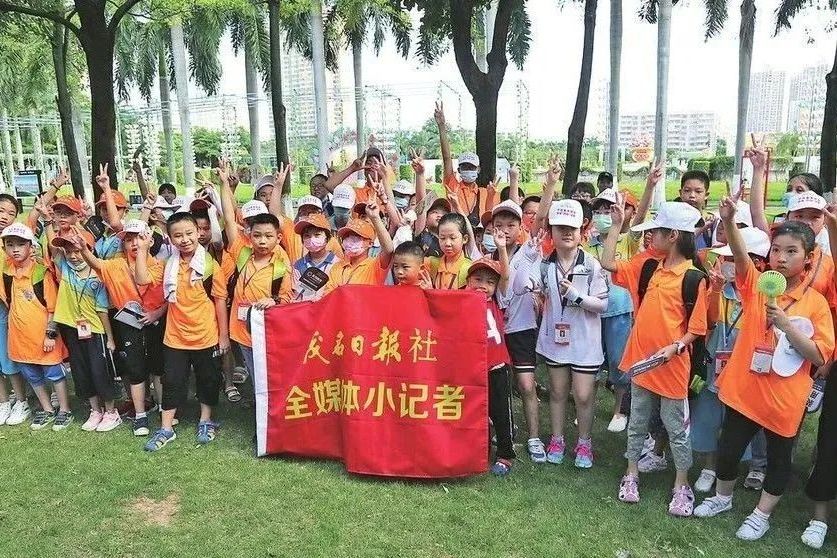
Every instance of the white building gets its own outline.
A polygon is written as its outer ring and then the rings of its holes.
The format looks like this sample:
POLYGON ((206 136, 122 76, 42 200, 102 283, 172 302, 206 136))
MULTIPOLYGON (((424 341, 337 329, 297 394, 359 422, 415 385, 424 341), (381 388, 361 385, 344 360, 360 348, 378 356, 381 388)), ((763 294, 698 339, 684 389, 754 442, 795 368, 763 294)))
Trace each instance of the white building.
MULTIPOLYGON (((289 138, 307 138, 316 137, 316 120, 313 63, 296 50, 284 50, 282 57, 282 76, 283 98, 287 111, 287 125, 289 138)), ((326 72, 327 87, 329 130, 333 131, 342 127, 344 123, 342 98, 334 92, 340 90, 340 74, 339 69, 335 72, 326 72)))
POLYGON ((810 138, 809 142, 813 147, 818 144, 823 120, 826 96, 825 77, 831 69, 826 64, 804 68, 790 80, 789 99, 789 107, 787 123, 787 129, 800 134, 805 138, 810 138))
MULTIPOLYGON (((709 152, 714 153, 717 142, 717 117, 715 113, 707 112, 697 112, 693 113, 670 113, 668 118, 667 147, 683 153, 702 152, 709 152)), ((638 140, 649 139, 653 142, 655 126, 655 116, 652 112, 641 114, 620 114, 619 146, 626 149, 632 147, 638 140)))
POLYGON ((753 73, 750 82, 748 106, 747 131, 755 133, 780 133, 783 129, 783 115, 786 75, 785 71, 768 70, 760 72, 753 73))

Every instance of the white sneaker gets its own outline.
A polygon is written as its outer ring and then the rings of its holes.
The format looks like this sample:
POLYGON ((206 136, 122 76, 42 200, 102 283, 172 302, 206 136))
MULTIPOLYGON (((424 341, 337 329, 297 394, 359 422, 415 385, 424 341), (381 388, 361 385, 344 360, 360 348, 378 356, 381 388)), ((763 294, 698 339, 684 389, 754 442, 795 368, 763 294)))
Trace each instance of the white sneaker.
POLYGON ((530 458, 534 463, 545 463, 547 458, 545 446, 540 438, 532 438, 527 441, 527 447, 530 458))
POLYGON ((11 405, 13 407, 17 401, 17 396, 14 390, 11 390, 9 394, 9 402, 11 405))
POLYGON ((695 492, 708 493, 712 488, 716 479, 716 475, 715 471, 707 469, 703 469, 694 485, 695 492))
POLYGON ((122 424, 122 420, 117 409, 104 413, 102 419, 96 427, 96 432, 108 432, 116 428, 122 424))
POLYGON ((740 539, 746 541, 756 541, 763 537, 769 529, 769 520, 758 516, 755 511, 746 518, 736 533, 736 536, 740 539))
POLYGON ((609 432, 617 433, 622 432, 626 429, 628 421, 627 416, 623 415, 614 415, 611 420, 607 428, 609 432))
POLYGON ((826 523, 815 520, 811 520, 808 526, 803 533, 801 537, 802 542, 808 546, 815 549, 819 549, 823 546, 828 527, 826 523))
POLYGON ((11 414, 12 407, 11 403, 8 401, 0 404, 0 425, 4 425, 11 414))
POLYGON ((28 403, 25 401, 17 401, 12 407, 10 415, 6 421, 6 425, 18 425, 23 423, 29 419, 31 415, 31 412, 28 403))
POLYGON ((661 472, 667 470, 668 464, 665 454, 658 455, 652 451, 641 457, 638 463, 638 469, 640 473, 644 473, 661 472))
POLYGON ((725 497, 716 495, 705 499, 694 509, 693 515, 697 517, 704 518, 714 517, 719 514, 728 511, 732 509, 732 497, 725 497))
POLYGON ((101 422, 103 418, 103 414, 99 411, 91 410, 90 416, 87 420, 81 427, 82 431, 91 432, 95 431, 101 422))

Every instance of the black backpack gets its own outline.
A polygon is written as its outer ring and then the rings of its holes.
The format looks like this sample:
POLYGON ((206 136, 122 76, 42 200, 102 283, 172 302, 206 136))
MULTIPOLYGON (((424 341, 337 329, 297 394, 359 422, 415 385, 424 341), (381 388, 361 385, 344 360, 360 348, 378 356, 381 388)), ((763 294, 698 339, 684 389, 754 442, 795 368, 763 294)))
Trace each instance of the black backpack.
MULTIPOLYGON (((698 384, 701 388, 693 388, 690 392, 690 396, 697 395, 707 378, 707 367, 709 356, 705 342, 705 337, 698 337, 688 349, 691 364, 690 387, 698 384), (694 383, 696 377, 701 378, 701 382, 694 383)), ((700 282, 708 281, 708 276, 703 272, 697 269, 688 269, 684 275, 681 285, 681 295, 685 308, 687 327, 697 301, 700 282)), ((659 260, 650 258, 643 263, 640 275, 638 288, 639 304, 641 305, 652 277, 659 265, 659 260)))

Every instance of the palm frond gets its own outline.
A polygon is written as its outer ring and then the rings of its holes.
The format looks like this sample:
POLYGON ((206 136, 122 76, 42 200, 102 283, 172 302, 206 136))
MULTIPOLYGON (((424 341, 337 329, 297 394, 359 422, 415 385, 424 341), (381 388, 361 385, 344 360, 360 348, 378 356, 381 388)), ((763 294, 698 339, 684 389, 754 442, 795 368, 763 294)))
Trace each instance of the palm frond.
POLYGON ((198 6, 193 9, 188 18, 184 23, 184 34, 186 43, 190 56, 189 65, 191 74, 196 83, 209 95, 213 95, 217 92, 221 77, 222 70, 219 58, 219 44, 226 28, 226 24, 223 10, 212 7, 198 6))
POLYGON ((720 32, 728 16, 727 0, 705 0, 706 13, 705 24, 706 28, 705 33, 705 39, 709 39, 720 32))
POLYGON ((521 71, 530 49, 531 43, 531 21, 526 10, 525 2, 518 0, 517 4, 511 14, 508 36, 508 53, 512 61, 521 71))
MULTIPOLYGON (((783 29, 789 29, 791 26, 791 21, 799 12, 808 7, 813 5, 812 0, 780 0, 779 4, 775 12, 775 27, 774 34, 778 34, 783 29)), ((837 4, 836 0, 829 0, 830 4, 837 4)))

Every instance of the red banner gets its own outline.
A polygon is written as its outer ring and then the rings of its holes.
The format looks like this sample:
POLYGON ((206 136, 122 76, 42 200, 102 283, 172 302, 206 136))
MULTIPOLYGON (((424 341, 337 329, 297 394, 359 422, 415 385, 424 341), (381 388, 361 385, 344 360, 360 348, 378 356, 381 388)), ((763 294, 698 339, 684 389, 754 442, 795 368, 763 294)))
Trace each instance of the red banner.
POLYGON ((486 472, 488 454, 486 321, 475 318, 486 315, 486 303, 482 295, 461 291, 426 291, 412 287, 347 286, 338 289, 320 301, 276 307, 262 313, 254 312, 251 320, 254 352, 258 455, 282 454, 343 460, 347 470, 354 473, 404 477, 437 478, 465 476, 486 472))

